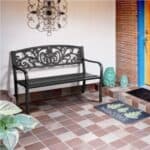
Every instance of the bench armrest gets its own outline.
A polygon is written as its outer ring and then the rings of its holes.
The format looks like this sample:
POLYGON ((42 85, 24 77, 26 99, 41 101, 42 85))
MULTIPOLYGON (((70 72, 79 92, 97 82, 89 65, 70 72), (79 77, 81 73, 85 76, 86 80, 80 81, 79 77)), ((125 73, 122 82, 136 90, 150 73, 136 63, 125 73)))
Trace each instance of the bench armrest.
POLYGON ((103 66, 100 62, 87 59, 84 58, 83 60, 88 62, 98 64, 100 68, 100 77, 102 80, 103 74, 103 66))
MULTIPOLYGON (((26 84, 29 78, 28 75, 28 72, 27 71, 23 69, 18 67, 18 66, 13 65, 13 67, 15 70, 18 70, 24 73, 25 80, 26 84)), ((16 81, 17 79, 16 71, 14 72, 16 73, 14 73, 16 77, 16 81)))

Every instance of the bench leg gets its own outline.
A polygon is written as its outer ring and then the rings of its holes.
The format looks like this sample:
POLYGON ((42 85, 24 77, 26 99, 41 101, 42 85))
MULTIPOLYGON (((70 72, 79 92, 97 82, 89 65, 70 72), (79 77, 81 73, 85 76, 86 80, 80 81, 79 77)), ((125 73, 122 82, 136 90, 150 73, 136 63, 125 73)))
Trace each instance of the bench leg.
POLYGON ((99 84, 99 89, 98 87, 99 93, 99 102, 102 102, 102 81, 100 79, 99 84))
POLYGON ((26 87, 25 90, 25 110, 28 115, 29 113, 29 107, 30 97, 29 92, 29 88, 26 87))
POLYGON ((15 85, 15 92, 16 104, 19 105, 18 98, 18 87, 16 82, 15 85))
POLYGON ((83 80, 82 89, 82 93, 86 92, 85 91, 85 83, 86 85, 85 80, 83 80))

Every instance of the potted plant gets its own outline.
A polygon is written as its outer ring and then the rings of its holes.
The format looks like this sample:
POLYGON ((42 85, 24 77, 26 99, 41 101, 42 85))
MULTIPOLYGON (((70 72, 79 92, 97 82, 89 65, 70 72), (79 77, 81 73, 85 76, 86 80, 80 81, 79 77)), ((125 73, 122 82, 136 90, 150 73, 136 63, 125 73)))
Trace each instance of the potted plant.
POLYGON ((14 150, 18 142, 19 138, 19 132, 20 130, 24 132, 30 131, 31 130, 35 128, 39 123, 39 121, 31 116, 29 115, 24 114, 20 114, 20 113, 22 110, 14 104, 10 102, 6 101, 0 101, 0 142, 0 150, 14 150))

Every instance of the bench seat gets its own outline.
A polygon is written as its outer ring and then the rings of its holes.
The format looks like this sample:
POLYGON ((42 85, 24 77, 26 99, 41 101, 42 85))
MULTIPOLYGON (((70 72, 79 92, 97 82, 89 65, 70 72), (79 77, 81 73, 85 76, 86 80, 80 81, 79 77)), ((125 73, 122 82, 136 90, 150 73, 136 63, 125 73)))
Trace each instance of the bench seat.
MULTIPOLYGON (((80 81, 87 80, 97 79, 101 78, 99 76, 87 73, 86 74, 80 73, 74 73, 76 74, 71 74, 63 75, 48 77, 37 78, 31 79, 28 80, 28 87, 31 88, 43 87, 52 85, 61 84, 67 83, 80 81)), ((25 80, 19 80, 18 83, 23 86, 25 87, 27 86, 25 82, 25 80)))

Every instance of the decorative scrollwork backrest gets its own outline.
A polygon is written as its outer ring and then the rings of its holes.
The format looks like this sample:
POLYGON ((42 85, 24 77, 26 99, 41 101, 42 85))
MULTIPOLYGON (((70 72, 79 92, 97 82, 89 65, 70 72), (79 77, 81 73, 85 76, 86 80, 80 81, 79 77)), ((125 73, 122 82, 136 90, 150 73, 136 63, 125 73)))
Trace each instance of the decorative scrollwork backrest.
POLYGON ((83 53, 83 47, 78 46, 62 45, 49 45, 47 46, 41 46, 28 48, 11 52, 12 60, 12 64, 17 66, 18 67, 25 69, 37 68, 49 66, 56 66, 65 65, 78 64, 82 63, 83 53))

